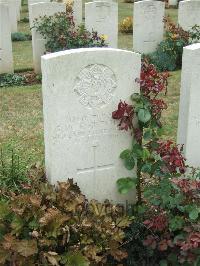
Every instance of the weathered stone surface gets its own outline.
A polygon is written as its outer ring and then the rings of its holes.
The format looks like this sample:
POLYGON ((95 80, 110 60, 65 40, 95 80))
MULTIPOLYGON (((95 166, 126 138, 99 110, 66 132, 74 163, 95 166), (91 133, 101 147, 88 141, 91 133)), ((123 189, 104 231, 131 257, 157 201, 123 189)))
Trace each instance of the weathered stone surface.
POLYGON ((142 53, 150 53, 155 51, 157 46, 163 39, 164 25, 163 21, 165 9, 165 5, 164 2, 149 0, 143 0, 145 1, 141 1, 134 3, 134 14, 133 37, 133 46, 135 51, 142 53))
POLYGON ((181 82, 180 103, 179 110, 178 131, 177 142, 180 144, 184 144, 184 153, 188 163, 192 166, 196 167, 200 167, 200 110, 199 106, 200 100, 200 47, 200 43, 188 46, 184 48, 183 58, 182 73, 181 82))
POLYGON ((179 3, 178 16, 178 22, 181 27, 185 30, 190 30, 195 24, 200 25, 200 1, 198 0, 184 0, 186 1, 182 1, 179 3))
POLYGON ((132 174, 125 169, 119 157, 120 152, 131 146, 131 138, 130 133, 126 133, 118 130, 116 121, 111 118, 112 111, 115 110, 120 100, 128 100, 130 96, 133 92, 139 92, 139 86, 134 80, 140 76, 141 60, 140 55, 132 52, 107 48, 89 48, 64 51, 43 56, 42 61, 43 89, 44 128, 45 136, 45 152, 46 170, 48 178, 52 183, 72 178, 76 181, 85 195, 89 198, 93 198, 102 201, 107 198, 119 202, 123 202, 127 199, 134 201, 135 197, 133 192, 125 196, 118 194, 116 186, 117 178, 130 176, 132 174))
POLYGON ((7 18, 8 23, 10 23, 11 27, 11 31, 12 33, 17 32, 17 1, 15 0, 0 0, 0 3, 8 5, 9 10, 9 14, 7 18))
POLYGON ((82 22, 82 0, 74 0, 73 3, 73 12, 74 20, 76 25, 80 25, 82 22))
POLYGON ((92 32, 92 30, 97 31, 99 35, 105 35, 107 40, 105 41, 107 42, 109 47, 117 48, 118 44, 118 4, 114 2, 110 1, 93 1, 95 2, 90 2, 85 4, 85 23, 86 29, 92 32))
MULTIPOLYGON (((66 7, 65 4, 52 2, 53 3, 41 3, 31 4, 29 8, 29 15, 30 25, 32 28, 34 19, 38 18, 45 15, 50 16, 55 14, 56 13, 61 12, 65 12, 66 7)), ((41 73, 41 56, 44 55, 45 51, 45 41, 41 35, 37 32, 35 28, 31 29, 32 35, 32 41, 33 55, 33 59, 34 69, 36 73, 41 73)))
POLYGON ((12 50, 11 33, 11 29, 10 20, 8 19, 9 15, 9 8, 7 5, 1 4, 0 5, 0 74, 5 73, 12 73, 13 71, 13 61, 12 50))

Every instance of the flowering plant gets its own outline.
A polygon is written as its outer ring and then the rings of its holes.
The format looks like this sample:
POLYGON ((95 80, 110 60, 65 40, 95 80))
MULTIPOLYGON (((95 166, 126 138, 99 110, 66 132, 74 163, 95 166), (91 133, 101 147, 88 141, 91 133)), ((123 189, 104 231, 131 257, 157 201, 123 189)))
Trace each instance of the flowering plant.
POLYGON ((90 32, 86 30, 83 26, 76 27, 74 21, 73 12, 71 9, 67 9, 66 14, 65 12, 59 13, 54 14, 56 15, 50 16, 44 16, 34 20, 33 27, 36 31, 40 33, 46 41, 46 51, 50 52, 54 52, 63 50, 79 48, 88 47, 99 47, 106 46, 105 38, 98 35, 97 32, 90 32))

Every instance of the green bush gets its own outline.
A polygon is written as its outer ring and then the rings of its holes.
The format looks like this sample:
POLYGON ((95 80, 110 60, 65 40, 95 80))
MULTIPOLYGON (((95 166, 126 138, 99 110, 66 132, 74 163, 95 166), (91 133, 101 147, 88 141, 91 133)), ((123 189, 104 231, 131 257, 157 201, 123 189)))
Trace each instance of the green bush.
POLYGON ((183 48, 189 44, 199 42, 200 38, 200 26, 196 25, 188 32, 183 30, 180 26, 177 26, 167 18, 165 18, 166 37, 165 40, 160 43, 154 53, 147 55, 148 60, 153 64, 156 66, 159 71, 173 71, 177 69, 180 69, 182 65, 182 60, 183 48))
POLYGON ((20 21, 26 23, 30 22, 29 21, 29 18, 27 17, 22 18, 20 21))
POLYGON ((74 23, 73 16, 71 12, 66 13, 58 13, 53 16, 45 16, 35 20, 33 28, 35 28, 46 40, 46 51, 50 52, 54 52, 62 50, 78 48, 89 47, 99 47, 106 46, 104 36, 100 37, 96 32, 89 33, 83 26, 77 28, 74 23))
POLYGON ((26 80, 25 76, 18 74, 1 74, 0 77, 0 87, 19 86, 24 85, 26 80))
POLYGON ((12 41, 24 41, 31 40, 32 36, 31 38, 31 35, 20 32, 16 32, 11 34, 12 41))

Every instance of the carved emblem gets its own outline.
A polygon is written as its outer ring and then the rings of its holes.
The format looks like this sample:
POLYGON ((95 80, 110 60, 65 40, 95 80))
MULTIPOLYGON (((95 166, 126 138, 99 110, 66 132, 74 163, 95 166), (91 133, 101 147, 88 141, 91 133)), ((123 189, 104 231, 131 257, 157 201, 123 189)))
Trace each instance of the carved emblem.
POLYGON ((117 87, 117 82, 116 77, 112 70, 108 67, 104 65, 101 65, 96 64, 92 65, 89 65, 82 70, 79 75, 76 79, 75 83, 74 92, 75 92, 79 95, 80 99, 79 98, 80 103, 86 107, 91 108, 99 108, 109 103, 111 99, 113 96, 113 94, 117 87))

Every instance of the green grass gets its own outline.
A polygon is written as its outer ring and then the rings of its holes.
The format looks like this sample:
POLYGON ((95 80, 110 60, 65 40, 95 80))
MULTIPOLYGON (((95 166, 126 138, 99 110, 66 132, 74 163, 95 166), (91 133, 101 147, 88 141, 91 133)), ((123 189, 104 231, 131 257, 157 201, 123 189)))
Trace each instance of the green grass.
MULTIPOLYGON (((41 85, 6 88, 0 88, 0 147, 4 150, 14 149, 23 159, 27 160, 31 163, 44 160, 43 126, 42 115, 42 108, 41 85)), ((165 111, 163 121, 165 131, 164 138, 176 139, 177 124, 180 83, 180 71, 172 72, 171 74, 168 91, 166 98, 168 105, 168 110, 165 111)), ((16 70, 32 67, 32 54, 31 41, 27 41, 13 43, 14 64, 16 70)), ((126 4, 121 0, 119 2, 119 21, 121 21, 124 17, 132 15, 132 4, 126 4)), ((132 34, 127 35, 119 33, 119 46, 120 48, 132 50, 132 34)), ((18 27, 19 31, 30 33, 29 23, 20 22, 18 27)), ((177 10, 171 9, 166 11, 172 18, 175 22, 177 19, 177 10)), ((27 16, 27 5, 24 5, 21 15, 21 18, 27 16)))

